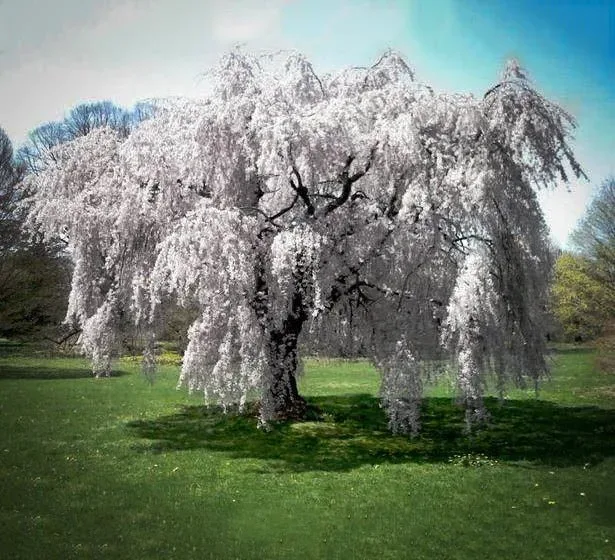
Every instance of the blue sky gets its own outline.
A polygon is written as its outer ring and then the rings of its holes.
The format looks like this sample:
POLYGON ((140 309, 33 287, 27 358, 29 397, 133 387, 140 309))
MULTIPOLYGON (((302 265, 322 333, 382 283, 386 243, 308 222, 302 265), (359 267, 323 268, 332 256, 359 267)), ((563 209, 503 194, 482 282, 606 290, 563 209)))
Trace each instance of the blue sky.
POLYGON ((0 0, 0 123, 15 143, 23 142, 29 130, 46 121, 60 118, 71 107, 86 100, 109 99, 127 106, 142 98, 172 95, 197 95, 207 88, 205 71, 223 53, 239 42, 254 50, 295 49, 307 53, 318 70, 329 71, 349 65, 366 65, 375 60, 389 46, 403 52, 420 79, 440 90, 482 93, 496 82, 505 59, 515 57, 527 68, 538 89, 570 110, 578 120, 576 152, 591 181, 572 181, 570 193, 563 187, 542 196, 543 209, 556 241, 563 245, 596 186, 615 171, 615 0, 398 0, 53 0, 0 0))

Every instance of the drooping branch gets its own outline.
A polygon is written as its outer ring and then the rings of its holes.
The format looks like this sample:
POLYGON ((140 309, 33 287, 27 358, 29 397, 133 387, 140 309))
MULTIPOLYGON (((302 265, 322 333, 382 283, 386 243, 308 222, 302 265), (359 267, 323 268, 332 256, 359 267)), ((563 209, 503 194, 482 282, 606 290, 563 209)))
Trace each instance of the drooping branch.
MULTIPOLYGON (((386 206, 385 215, 390 219, 394 219, 398 215, 401 205, 401 193, 400 184, 404 177, 402 177, 400 181, 396 181, 394 185, 393 192, 386 206)), ((418 214, 417 219, 418 221, 418 214)))

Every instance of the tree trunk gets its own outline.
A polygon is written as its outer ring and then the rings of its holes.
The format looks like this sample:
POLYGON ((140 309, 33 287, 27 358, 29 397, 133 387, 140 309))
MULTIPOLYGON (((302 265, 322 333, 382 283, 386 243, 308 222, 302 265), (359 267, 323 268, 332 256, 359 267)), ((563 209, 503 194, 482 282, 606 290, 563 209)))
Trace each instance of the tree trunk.
POLYGON ((269 336, 269 375, 262 399, 262 415, 265 419, 276 420, 304 418, 307 408, 305 399, 299 395, 296 378, 298 366, 298 358, 297 349, 299 332, 294 331, 286 332, 279 330, 273 330, 269 336))
POLYGON ((252 303, 253 308, 261 322, 263 333, 267 340, 268 374, 263 381, 263 391, 261 399, 261 419, 266 422, 271 420, 298 419, 305 417, 307 406, 305 399, 299 395, 297 386, 298 354, 298 342, 301 331, 308 316, 307 302, 304 296, 304 269, 298 268, 294 274, 294 291, 292 295, 288 314, 281 323, 271 316, 271 306, 269 300, 269 292, 263 258, 258 260, 255 272, 256 295, 252 303))
POLYGON ((291 301, 291 308, 288 315, 280 327, 269 329, 268 337, 269 377, 266 381, 263 394, 261 416, 265 419, 276 420, 294 418, 303 418, 307 410, 307 405, 305 399, 299 395, 297 386, 298 356, 298 342, 300 334, 307 317, 307 312, 304 297, 298 283, 291 301))

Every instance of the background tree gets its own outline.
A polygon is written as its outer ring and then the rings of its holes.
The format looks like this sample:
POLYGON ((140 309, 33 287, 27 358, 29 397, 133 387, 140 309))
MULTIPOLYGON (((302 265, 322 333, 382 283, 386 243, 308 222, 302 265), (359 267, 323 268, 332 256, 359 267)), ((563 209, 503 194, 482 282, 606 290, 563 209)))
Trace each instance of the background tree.
POLYGON ((613 296, 607 286, 596 277, 593 261, 584 256, 564 251, 557 259, 554 269, 553 292, 553 308, 556 318, 561 326, 564 340, 579 342, 595 339, 602 331, 605 324, 615 311, 613 296))
POLYGON ((553 298, 554 312, 562 327, 564 338, 571 341, 586 341, 596 339, 615 318, 615 180, 611 178, 604 182, 589 205, 584 216, 571 236, 572 243, 575 253, 566 252, 561 255, 556 263, 553 290, 553 298))
POLYGON ((14 161, 11 141, 0 127, 0 337, 28 337, 45 334, 46 330, 58 324, 62 319, 66 303, 70 278, 70 261, 62 255, 61 247, 54 243, 44 243, 39 233, 32 236, 25 235, 22 227, 25 216, 25 209, 21 203, 24 195, 17 186, 24 173, 23 167, 14 161))
POLYGON ((581 221, 572 236, 573 245, 586 260, 587 272, 595 286, 595 292, 600 294, 601 305, 590 318, 597 325, 592 334, 599 335, 597 363, 598 367, 606 372, 615 373, 615 178, 611 177, 603 183, 587 209, 585 216, 581 221))
POLYGON ((572 234, 572 241, 576 250, 592 261, 593 265, 593 274, 611 294, 615 301, 615 178, 611 177, 603 183, 587 209, 586 214, 572 234))
POLYGON ((258 393, 262 421, 304 414, 305 402, 297 391, 300 342, 326 349, 332 337, 369 353, 383 375, 382 397, 393 431, 416 431, 423 384, 449 358, 454 365, 460 397, 470 422, 483 415, 482 393, 492 375, 501 390, 507 382, 536 381, 546 369, 543 330, 551 262, 546 230, 535 191, 567 177, 566 165, 578 176, 582 173, 566 141, 574 120, 535 91, 517 64, 509 63, 500 81, 482 97, 440 94, 417 82, 403 58, 389 51, 373 66, 320 77, 302 55, 259 60, 235 51, 222 59, 213 96, 202 101, 169 103, 125 137, 108 129, 99 129, 53 149, 52 160, 43 173, 30 177, 34 194, 30 222, 50 235, 66 234, 75 265, 68 313, 83 327, 82 344, 100 375, 108 372, 122 317, 129 312, 136 325, 155 331, 166 301, 172 299, 200 313, 189 329, 180 382, 230 406, 258 393))
POLYGON ((153 102, 139 102, 131 109, 126 109, 117 105, 110 101, 97 101, 78 105, 73 108, 63 120, 46 123, 30 132, 28 140, 18 151, 18 159, 25 167, 27 172, 34 173, 40 171, 47 163, 55 159, 54 148, 61 144, 87 134, 94 129, 108 127, 118 132, 122 137, 126 137, 138 123, 152 116, 155 110, 153 102))

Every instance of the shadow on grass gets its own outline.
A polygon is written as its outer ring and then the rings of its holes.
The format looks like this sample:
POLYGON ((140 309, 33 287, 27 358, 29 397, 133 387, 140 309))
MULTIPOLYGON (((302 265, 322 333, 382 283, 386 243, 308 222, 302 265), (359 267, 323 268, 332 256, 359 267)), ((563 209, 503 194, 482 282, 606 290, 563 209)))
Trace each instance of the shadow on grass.
MULTIPOLYGON (((0 364, 0 380, 5 379, 57 380, 64 379, 94 378, 91 369, 84 367, 82 368, 50 367, 34 365, 10 364, 0 364)), ((113 371, 110 377, 119 377, 127 374, 121 371, 113 371)))
POLYGON ((320 419, 313 421, 280 423, 267 432, 257 429, 257 419, 248 415, 238 416, 223 415, 219 409, 194 406, 186 407, 179 413, 152 420, 130 421, 128 428, 134 436, 151 441, 138 443, 134 446, 137 451, 162 452, 181 450, 202 449, 224 452, 236 458, 253 458, 272 461, 267 470, 285 470, 298 471, 321 470, 340 471, 352 469, 365 464, 409 462, 446 462, 456 455, 483 454, 490 458, 505 461, 518 461, 561 466, 595 464, 615 455, 615 411, 596 407, 565 407, 544 401, 512 400, 501 404, 495 399, 488 399, 487 405, 492 415, 492 424, 468 436, 464 432, 464 412, 448 398, 429 398, 425 400, 421 434, 413 439, 388 433, 386 419, 377 399, 370 395, 358 394, 345 396, 313 397, 308 399, 311 406, 319 412, 320 419))
POLYGON ((0 338, 0 357, 23 355, 29 351, 31 352, 31 345, 28 345, 22 342, 14 341, 0 338))

